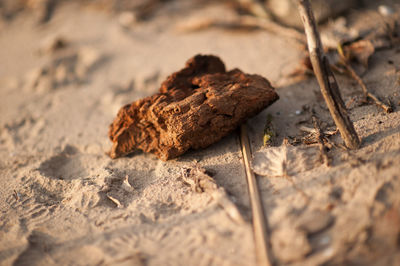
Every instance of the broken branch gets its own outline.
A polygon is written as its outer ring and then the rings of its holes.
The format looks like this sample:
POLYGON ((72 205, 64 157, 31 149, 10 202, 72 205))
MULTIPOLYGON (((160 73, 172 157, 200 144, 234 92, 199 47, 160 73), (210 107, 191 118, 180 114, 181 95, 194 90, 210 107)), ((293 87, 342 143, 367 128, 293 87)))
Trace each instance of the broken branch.
POLYGON ((310 3, 308 0, 298 0, 299 13, 303 22, 307 40, 310 57, 314 72, 319 84, 323 96, 333 119, 341 134, 347 147, 351 149, 357 149, 360 145, 360 140, 349 117, 344 103, 341 97, 336 80, 330 68, 328 60, 324 54, 321 42, 310 3))

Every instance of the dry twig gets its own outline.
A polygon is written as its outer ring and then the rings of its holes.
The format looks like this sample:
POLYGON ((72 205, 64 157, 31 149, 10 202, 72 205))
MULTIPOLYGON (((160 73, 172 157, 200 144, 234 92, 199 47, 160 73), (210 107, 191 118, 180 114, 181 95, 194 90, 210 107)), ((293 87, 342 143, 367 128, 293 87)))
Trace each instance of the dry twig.
POLYGON ((259 265, 272 265, 272 257, 270 252, 268 236, 267 221, 265 216, 263 207, 255 175, 251 168, 250 164, 251 156, 251 150, 246 126, 244 123, 240 128, 240 139, 244 165, 245 169, 252 210, 253 220, 253 227, 258 261, 259 265))
POLYGON ((305 35, 295 29, 286 27, 279 24, 271 20, 260 18, 253 17, 249 16, 242 16, 240 19, 241 24, 245 26, 256 26, 267 31, 286 38, 294 39, 302 44, 306 44, 306 40, 305 35))
POLYGON ((346 69, 350 76, 359 84, 363 91, 365 98, 368 98, 374 101, 375 104, 380 107, 387 113, 389 113, 393 111, 392 107, 386 104, 379 100, 376 96, 369 92, 364 82, 361 77, 357 74, 351 65, 348 58, 344 53, 342 48, 339 44, 338 48, 338 52, 341 59, 341 62, 346 69))
POLYGON ((306 42, 305 35, 296 30, 291 28, 285 27, 271 20, 263 18, 250 16, 239 16, 235 19, 217 18, 211 18, 203 17, 179 24, 176 28, 177 31, 185 33, 188 32, 193 32, 207 29, 212 27, 221 28, 231 29, 240 28, 254 28, 264 30, 283 37, 296 40, 302 47, 306 42))
POLYGON ((339 89, 335 78, 330 68, 328 60, 324 54, 321 42, 310 3, 308 0, 298 0, 299 12, 304 25, 310 57, 314 72, 319 84, 323 96, 335 123, 336 124, 347 147, 353 149, 357 149, 360 145, 360 141, 352 123, 349 117, 344 103, 341 97, 339 89))
POLYGON ((257 0, 237 0, 238 3, 249 11, 255 17, 249 16, 242 16, 240 20, 241 24, 245 26, 256 26, 263 29, 275 34, 285 37, 295 39, 305 45, 306 40, 304 34, 292 28, 286 27, 280 24, 273 21, 273 17, 268 12, 263 3, 257 0))
MULTIPOLYGON (((303 125, 299 125, 301 126, 298 126, 298 129, 305 132, 312 133, 317 133, 316 129, 315 128, 311 128, 303 125)), ((326 130, 322 132, 324 135, 331 136, 337 134, 337 130, 326 130)))

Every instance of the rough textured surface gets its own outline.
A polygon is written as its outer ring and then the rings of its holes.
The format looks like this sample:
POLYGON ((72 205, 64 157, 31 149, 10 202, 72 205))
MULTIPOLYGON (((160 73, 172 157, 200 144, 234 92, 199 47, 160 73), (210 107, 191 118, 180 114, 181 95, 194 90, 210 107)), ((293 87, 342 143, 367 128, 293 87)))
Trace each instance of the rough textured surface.
POLYGON ((129 105, 122 107, 112 125, 110 125, 109 136, 113 143, 110 157, 115 158, 128 154, 137 149, 156 154, 160 159, 165 160, 177 157, 191 148, 196 149, 206 147, 222 138, 232 131, 246 119, 255 115, 277 100, 278 96, 267 80, 260 76, 245 74, 237 68, 226 73, 224 63, 218 57, 197 55, 188 61, 184 69, 169 76, 160 88, 160 92, 152 96, 136 101, 129 105))

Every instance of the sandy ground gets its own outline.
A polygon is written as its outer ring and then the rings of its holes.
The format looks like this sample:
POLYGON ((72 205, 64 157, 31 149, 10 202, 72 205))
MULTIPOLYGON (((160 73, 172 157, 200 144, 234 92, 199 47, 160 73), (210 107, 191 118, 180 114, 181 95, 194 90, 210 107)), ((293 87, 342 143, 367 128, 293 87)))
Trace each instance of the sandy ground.
MULTIPOLYGON (((263 130, 267 114, 272 114, 279 144, 284 137, 301 135, 296 123, 310 120, 310 107, 315 109, 320 119, 333 126, 315 80, 311 79, 293 84, 286 83, 283 75, 295 69, 301 54, 296 43, 265 31, 210 28, 196 32, 183 33, 176 29, 191 18, 204 16, 225 17, 235 16, 232 10, 218 4, 195 7, 171 3, 162 9, 150 20, 127 27, 121 26, 117 16, 72 4, 65 4, 58 8, 50 22, 42 25, 37 24, 34 16, 30 12, 2 24, 0 31, 0 245, 0 265, 256 265, 255 250, 251 224, 251 211, 237 132, 206 149, 189 152, 177 159, 166 162, 159 161, 155 156, 138 152, 128 157, 112 160, 105 154, 112 146, 107 136, 108 126, 122 105, 152 94, 169 74, 180 69, 187 59, 198 53, 219 55, 229 69, 237 67, 248 73, 257 73, 269 79, 277 88, 280 100, 248 122, 253 151, 261 150, 263 130), (237 224, 209 194, 193 192, 181 177, 183 167, 189 167, 196 162, 213 173, 217 184, 225 189, 247 223, 237 224), (45 51, 46 40, 59 35, 67 41, 67 48, 55 53, 45 51)), ((400 52, 397 47, 373 54, 369 68, 363 77, 370 89, 380 97, 390 98, 395 112, 386 115, 377 106, 352 104, 354 98, 361 95, 359 86, 345 76, 338 76, 344 100, 351 106, 350 113, 363 144, 358 151, 344 151, 336 147, 329 152, 332 162, 330 167, 310 162, 311 169, 285 177, 258 177, 271 233, 272 252, 278 265, 396 265, 400 260, 400 124, 399 99, 400 52)), ((332 139, 341 143, 340 136, 332 139)))

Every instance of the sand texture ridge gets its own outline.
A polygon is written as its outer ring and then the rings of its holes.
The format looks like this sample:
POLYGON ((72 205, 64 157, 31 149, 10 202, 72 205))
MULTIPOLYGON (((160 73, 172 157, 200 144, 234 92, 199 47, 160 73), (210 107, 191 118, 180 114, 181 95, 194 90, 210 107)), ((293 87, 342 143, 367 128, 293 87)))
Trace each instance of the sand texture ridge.
MULTIPOLYGON (((256 173, 270 233, 271 251, 276 265, 397 265, 400 260, 400 55, 395 33, 382 41, 368 58, 368 65, 354 65, 371 92, 394 109, 388 114, 370 101, 366 101, 358 84, 347 75, 335 73, 343 99, 362 143, 359 150, 346 150, 323 99, 315 77, 293 80, 287 73, 295 73, 304 55, 304 44, 256 25, 242 24, 242 14, 231 1, 179 0, 161 1, 24 1, 4 0, 0 9, 0 265, 234 265, 247 266, 256 265, 256 250, 253 237, 251 210, 238 132, 234 129, 249 115, 253 117, 246 120, 253 157, 252 166, 256 173), (195 123, 188 119, 177 125, 176 132, 193 122, 198 127, 194 136, 164 138, 159 130, 159 143, 149 143, 146 131, 126 147, 114 149, 116 159, 110 158, 109 125, 112 139, 118 138, 120 117, 139 110, 132 106, 158 101, 150 107, 163 118, 166 127, 173 127, 174 116, 185 115, 185 98, 196 100, 189 112, 201 115, 195 123), (205 75, 189 78, 178 76, 186 61, 198 54, 219 56, 206 58, 215 61, 205 75), (320 150, 314 140, 312 116, 318 116, 329 147, 327 154, 331 161, 329 167, 320 161, 320 150), (236 102, 214 107, 212 101, 219 93, 213 86, 224 87, 220 92, 232 93, 236 102), (262 145, 267 122, 271 124, 267 132, 274 132, 268 146, 262 145), (177 140, 178 152, 160 146, 177 140), (140 148, 125 156, 133 147, 140 148), (242 88, 253 93, 233 90, 242 88), (168 97, 180 100, 173 103, 168 97)), ((328 27, 335 22, 335 30, 349 27, 363 33, 387 22, 383 14, 400 14, 397 1, 365 1, 363 7, 357 7, 321 27, 328 27), (380 5, 388 7, 382 13, 380 5)), ((149 109, 142 110, 147 122, 163 124, 151 116, 149 109)))

